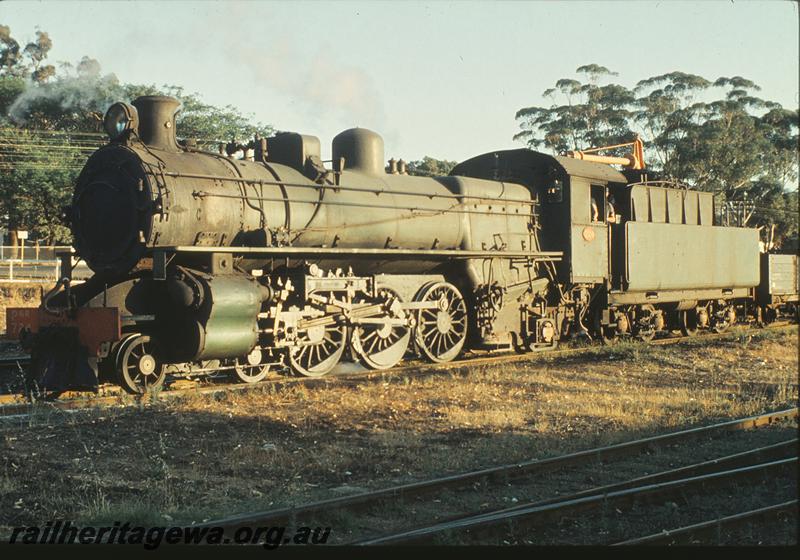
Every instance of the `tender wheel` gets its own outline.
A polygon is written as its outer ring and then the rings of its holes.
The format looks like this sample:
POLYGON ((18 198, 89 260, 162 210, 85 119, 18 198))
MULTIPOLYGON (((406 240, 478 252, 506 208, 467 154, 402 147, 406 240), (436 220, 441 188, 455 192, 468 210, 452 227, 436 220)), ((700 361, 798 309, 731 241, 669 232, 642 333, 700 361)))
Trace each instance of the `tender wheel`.
POLYGON ((460 293, 453 285, 446 282, 440 282, 427 285, 421 289, 415 299, 419 302, 434 302, 438 305, 434 308, 420 310, 418 323, 415 332, 415 343, 424 356, 435 362, 445 362, 453 360, 460 352, 465 342, 467 333, 467 312, 465 303, 460 293))
POLYGON ((595 331, 599 336, 604 345, 614 345, 618 341, 620 336, 629 332, 630 328, 628 318, 626 313, 620 310, 613 310, 611 317, 616 324, 616 326, 602 325, 602 309, 598 309, 595 314, 594 319, 595 331))
POLYGON ((127 391, 134 394, 142 394, 156 389, 162 386, 166 376, 164 365, 156 356, 151 338, 147 335, 135 334, 125 339, 119 347, 117 358, 117 372, 119 376, 120 385, 127 391))
POLYGON ((736 322, 736 315, 733 306, 727 306, 718 310, 714 315, 712 329, 716 333, 723 333, 736 322))
POLYGON ((764 307, 762 311, 762 319, 765 324, 772 324, 777 320, 778 316, 778 310, 773 307, 764 307))
POLYGON ((264 379, 270 371, 270 364, 262 364, 262 353, 260 349, 256 348, 244 359, 236 359, 234 366, 234 372, 239 380, 245 383, 255 383, 264 379))
POLYGON ((698 318, 696 310, 679 311, 678 319, 680 330, 683 335, 689 337, 695 336, 699 329, 698 322, 698 318))
POLYGON ((290 348, 288 353, 289 365, 295 374, 308 377, 320 377, 330 372, 338 363, 347 345, 347 334, 345 326, 332 325, 312 327, 308 330, 304 345, 290 348))
POLYGON ((618 337, 616 331, 612 328, 601 325, 598 329, 599 335, 602 343, 607 346, 611 346, 615 345, 618 341, 618 337))
MULTIPOLYGON (((381 370, 390 368, 399 362, 404 356, 411 338, 411 330, 408 326, 383 324, 375 323, 358 323, 353 330, 351 340, 351 348, 360 361, 366 366, 372 369, 381 370)), ((389 288, 381 288, 378 293, 378 298, 387 311, 378 319, 403 320, 405 314, 401 308, 402 302, 398 294, 389 288)))
POLYGON ((638 311, 635 323, 634 334, 639 340, 646 342, 652 341, 655 337, 656 333, 663 325, 663 318, 657 312, 653 306, 649 305, 645 305, 638 311))

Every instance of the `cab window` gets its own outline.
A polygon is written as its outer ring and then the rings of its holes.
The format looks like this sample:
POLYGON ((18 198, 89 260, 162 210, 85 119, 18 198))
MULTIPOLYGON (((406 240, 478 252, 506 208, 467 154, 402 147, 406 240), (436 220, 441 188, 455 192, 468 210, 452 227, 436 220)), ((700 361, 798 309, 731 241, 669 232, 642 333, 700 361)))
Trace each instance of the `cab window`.
POLYGON ((591 185, 590 198, 590 217, 592 222, 602 223, 606 221, 606 211, 605 188, 603 185, 591 185))

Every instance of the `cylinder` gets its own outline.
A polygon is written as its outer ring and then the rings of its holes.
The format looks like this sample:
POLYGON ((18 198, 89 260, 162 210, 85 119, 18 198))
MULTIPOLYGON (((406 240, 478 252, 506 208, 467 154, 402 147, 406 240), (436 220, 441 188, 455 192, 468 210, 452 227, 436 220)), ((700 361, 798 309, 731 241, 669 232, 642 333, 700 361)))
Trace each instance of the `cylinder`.
POLYGON ((252 350, 258 340, 257 320, 264 294, 263 287, 252 278, 234 274, 218 275, 207 275, 194 270, 183 278, 169 279, 170 311, 164 315, 160 336, 165 343, 164 350, 171 360, 182 361, 244 356, 252 350), (188 299, 173 287, 183 287, 186 281, 192 281, 199 292, 187 294, 188 299), (190 304, 198 301, 203 302, 197 307, 190 304))

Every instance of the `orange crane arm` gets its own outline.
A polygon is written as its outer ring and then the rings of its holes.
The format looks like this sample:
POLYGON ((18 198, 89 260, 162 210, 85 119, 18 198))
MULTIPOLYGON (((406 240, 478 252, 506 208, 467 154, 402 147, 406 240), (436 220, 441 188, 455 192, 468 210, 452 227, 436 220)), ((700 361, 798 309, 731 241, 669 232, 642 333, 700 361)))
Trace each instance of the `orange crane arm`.
POLYGON ((566 156, 587 161, 610 164, 618 164, 630 169, 642 170, 645 166, 643 148, 643 143, 638 134, 633 142, 596 148, 580 151, 570 151, 565 154, 566 156), (594 152, 617 148, 626 147, 633 146, 633 152, 622 157, 594 155, 594 152))

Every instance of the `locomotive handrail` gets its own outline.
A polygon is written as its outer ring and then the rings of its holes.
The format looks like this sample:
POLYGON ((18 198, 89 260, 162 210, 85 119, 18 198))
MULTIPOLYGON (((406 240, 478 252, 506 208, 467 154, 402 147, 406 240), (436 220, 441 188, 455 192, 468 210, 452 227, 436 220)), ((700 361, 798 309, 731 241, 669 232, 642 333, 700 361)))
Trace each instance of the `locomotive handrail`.
MULTIPOLYGON (((408 210, 412 212, 427 212, 435 215, 449 213, 489 215, 497 216, 500 215, 514 215, 535 217, 535 214, 531 212, 511 214, 510 212, 502 212, 471 210, 460 210, 455 208, 462 203, 446 208, 432 208, 391 205, 380 205, 351 202, 308 200, 296 200, 292 202, 296 204, 326 205, 348 207, 353 207, 398 210, 408 210)), ((232 195, 215 193, 211 193, 204 191, 193 191, 193 196, 202 198, 203 197, 226 198, 255 200, 273 202, 283 202, 284 198, 268 197, 244 197, 240 195, 232 195)), ((509 202, 508 200, 501 200, 493 199, 497 204, 501 204, 509 202)))
POLYGON ((150 251, 193 253, 227 253, 257 255, 274 255, 280 257, 325 256, 329 255, 334 256, 348 255, 358 257, 390 256, 396 258, 408 258, 431 257, 472 259, 477 258, 530 258, 541 261, 559 262, 563 256, 563 252, 557 251, 475 250, 462 250, 458 249, 442 250, 389 249, 363 248, 315 247, 260 247, 218 246, 154 246, 150 251))
MULTIPOLYGON (((382 194, 390 194, 408 196, 417 196, 427 198, 493 200, 499 200, 492 197, 468 195, 427 193, 408 191, 391 190, 383 188, 379 189, 368 189, 338 185, 325 185, 276 181, 270 181, 259 179, 250 179, 201 174, 174 172, 164 172, 163 174, 170 177, 211 180, 216 180, 234 182, 244 182, 252 184, 294 187, 316 189, 329 186, 335 190, 339 190, 374 194, 378 196, 382 194)), ((525 204, 536 204, 534 199, 501 199, 506 202, 525 204)))

